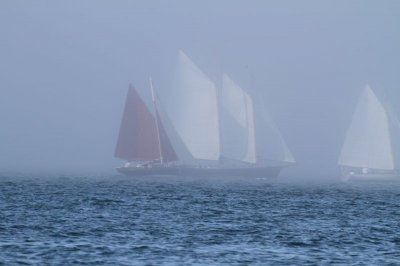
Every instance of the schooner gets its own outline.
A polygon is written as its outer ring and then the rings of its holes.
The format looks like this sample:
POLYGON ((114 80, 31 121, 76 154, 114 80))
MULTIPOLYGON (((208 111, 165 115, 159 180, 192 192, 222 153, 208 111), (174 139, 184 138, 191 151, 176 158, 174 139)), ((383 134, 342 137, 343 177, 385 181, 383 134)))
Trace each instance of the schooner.
POLYGON ((262 101, 244 90, 227 74, 222 74, 222 84, 219 88, 184 52, 179 51, 178 63, 174 85, 168 92, 168 96, 161 100, 155 93, 151 79, 150 86, 152 93, 152 108, 148 107, 134 87, 130 85, 127 97, 116 148, 115 156, 126 161, 124 166, 116 169, 120 172, 132 176, 155 175, 212 176, 277 177, 283 167, 293 164, 295 160, 278 129, 270 117, 262 101))

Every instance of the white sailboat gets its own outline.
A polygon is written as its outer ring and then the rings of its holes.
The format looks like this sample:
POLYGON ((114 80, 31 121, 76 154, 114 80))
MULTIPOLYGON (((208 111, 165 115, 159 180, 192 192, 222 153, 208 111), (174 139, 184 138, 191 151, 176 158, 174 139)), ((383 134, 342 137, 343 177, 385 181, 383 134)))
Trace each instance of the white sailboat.
POLYGON ((396 161, 395 151, 397 140, 399 129, 399 124, 393 113, 389 110, 387 106, 380 101, 372 89, 366 85, 354 113, 353 118, 345 139, 338 162, 341 167, 343 175, 343 180, 359 180, 363 181, 372 180, 393 180, 398 179, 398 165, 396 161))
MULTIPOLYGON (((227 74, 223 75, 221 89, 217 87, 196 65, 187 55, 180 51, 174 86, 168 92, 169 97, 159 101, 153 91, 154 115, 148 110, 144 112, 145 106, 136 96, 136 106, 142 106, 139 113, 146 114, 147 122, 137 116, 131 120, 123 119, 123 123, 137 124, 136 129, 143 131, 145 127, 153 132, 139 140, 138 148, 147 145, 152 151, 152 157, 144 162, 137 163, 137 159, 121 155, 120 149, 124 150, 129 142, 121 140, 121 136, 131 136, 130 140, 139 134, 132 134, 134 126, 121 126, 120 138, 118 142, 116 156, 128 161, 127 165, 117 169, 122 173, 133 175, 167 174, 193 176, 235 176, 276 177, 282 168, 295 162, 281 135, 270 119, 263 106, 255 102, 252 96, 235 83, 227 74), (130 129, 131 133, 127 134, 123 133, 124 128, 130 129)), ((138 149, 133 144, 129 149, 138 149)), ((124 118, 128 114, 126 106, 124 118)))

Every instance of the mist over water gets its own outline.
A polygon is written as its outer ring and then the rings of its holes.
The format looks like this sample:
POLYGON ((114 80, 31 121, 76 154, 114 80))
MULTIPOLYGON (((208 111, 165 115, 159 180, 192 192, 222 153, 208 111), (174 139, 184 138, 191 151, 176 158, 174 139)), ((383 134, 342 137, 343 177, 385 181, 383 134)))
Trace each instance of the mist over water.
POLYGON ((241 87, 258 92, 262 95, 273 118, 298 162, 297 166, 287 170, 289 175, 328 175, 335 178, 338 174, 337 158, 358 97, 367 81, 375 90, 382 90, 391 101, 396 112, 400 113, 396 103, 400 96, 398 88, 399 78, 397 71, 400 63, 399 5, 398 1, 351 1, 322 2, 318 1, 252 1, 244 3, 228 1, 202 1, 197 3, 182 1, 148 1, 144 2, 120 1, 116 4, 105 1, 72 1, 57 3, 46 1, 25 2, 4 0, 0 4, 0 30, 2 38, 0 49, 0 167, 1 171, 31 173, 111 173, 122 163, 113 157, 126 91, 131 82, 145 95, 149 95, 148 77, 152 74, 155 88, 162 93, 168 91, 176 63, 178 50, 183 49, 211 79, 216 79, 221 71, 226 71, 241 87))
POLYGON ((367 82, 382 102, 391 106, 390 111, 400 116, 400 51, 400 1, 323 1, 315 0, 293 1, 241 1, 221 0, 185 1, 181 0, 117 1, 94 0, 48 1, 1 0, 0 5, 0 265, 31 264, 67 265, 72 264, 115 265, 161 264, 168 265, 266 265, 364 264, 383 265, 400 265, 400 196, 398 183, 339 183, 338 157, 359 97, 367 82), (221 87, 223 73, 247 92, 263 102, 297 163, 284 169, 277 181, 255 178, 123 177, 114 170, 125 162, 113 157, 128 87, 131 83, 149 106, 151 98, 149 80, 151 75, 156 90, 162 99, 172 95, 179 50, 184 51, 212 82, 221 87))

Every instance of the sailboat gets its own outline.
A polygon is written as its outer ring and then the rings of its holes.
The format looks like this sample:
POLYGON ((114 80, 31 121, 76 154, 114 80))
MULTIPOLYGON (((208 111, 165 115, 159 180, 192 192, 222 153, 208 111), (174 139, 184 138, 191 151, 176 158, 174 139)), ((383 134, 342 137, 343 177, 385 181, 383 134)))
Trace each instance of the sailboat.
POLYGON ((399 122, 389 106, 380 100, 370 86, 366 85, 360 98, 354 114, 344 142, 338 162, 342 171, 344 181, 365 181, 394 180, 399 179, 398 165, 396 153, 398 146, 398 133, 400 133, 400 126, 399 122))
POLYGON ((283 168, 296 162, 294 158, 276 126, 272 121, 262 101, 254 97, 243 89, 227 74, 222 75, 222 85, 219 89, 184 52, 180 51, 174 85, 168 92, 168 97, 164 97, 162 102, 155 92, 151 81, 150 86, 152 93, 153 111, 148 107, 132 85, 129 89, 119 135, 115 156, 128 162, 122 167, 116 168, 120 172, 132 176, 159 175, 206 176, 277 177, 283 168))

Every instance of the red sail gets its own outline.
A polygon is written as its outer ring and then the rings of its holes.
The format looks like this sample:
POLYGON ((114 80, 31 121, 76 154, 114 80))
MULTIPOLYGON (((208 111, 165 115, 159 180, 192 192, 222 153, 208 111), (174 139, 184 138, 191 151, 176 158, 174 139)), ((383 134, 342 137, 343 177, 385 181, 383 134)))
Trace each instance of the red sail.
POLYGON ((155 111, 158 125, 160 142, 160 145, 162 157, 164 162, 168 162, 177 161, 178 159, 177 155, 175 151, 172 146, 161 120, 158 112, 157 107, 155 111))
POLYGON ((130 85, 126 101, 117 144, 115 154, 116 157, 130 161, 148 161, 160 159, 159 145, 156 124, 153 116, 133 86, 130 85))

